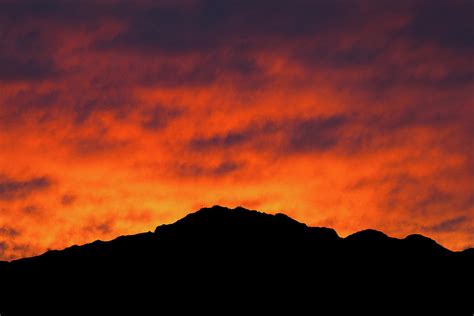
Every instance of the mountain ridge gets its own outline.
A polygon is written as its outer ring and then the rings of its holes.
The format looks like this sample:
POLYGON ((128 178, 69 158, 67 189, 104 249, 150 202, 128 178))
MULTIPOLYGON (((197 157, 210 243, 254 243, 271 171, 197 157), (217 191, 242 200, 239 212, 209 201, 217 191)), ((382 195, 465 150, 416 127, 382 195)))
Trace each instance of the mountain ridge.
POLYGON ((474 252, 474 248, 469 248, 458 251, 453 251, 446 248, 429 237, 419 234, 410 234, 402 238, 397 238, 389 236, 383 232, 378 230, 369 228, 350 234, 345 237, 340 237, 335 229, 326 227, 313 226, 309 226, 294 219, 283 213, 268 214, 268 213, 252 210, 239 206, 235 208, 229 208, 218 205, 211 206, 213 207, 202 208, 195 212, 190 213, 179 219, 173 223, 158 225, 153 232, 151 231, 128 235, 122 235, 110 240, 97 240, 81 245, 72 245, 62 249, 53 249, 49 250, 44 253, 37 256, 21 258, 9 261, 0 261, 0 264, 21 261, 25 259, 30 259, 44 255, 48 253, 55 253, 74 248, 86 246, 94 244, 99 244, 111 242, 124 238, 148 234, 153 234, 160 233, 160 229, 167 229, 175 225, 187 224, 191 222, 199 225, 212 223, 199 223, 202 217, 208 218, 211 213, 222 215, 228 212, 240 213, 239 216, 247 212, 253 216, 257 215, 267 219, 281 219, 286 221, 292 225, 298 225, 306 228, 310 230, 325 231, 328 235, 332 235, 343 240, 350 240, 364 238, 369 234, 369 239, 377 239, 384 238, 388 240, 395 240, 399 241, 414 240, 418 242, 430 242, 435 246, 443 249, 451 253, 474 252))
MULTIPOLYGON (((174 301, 192 302, 206 311, 215 307, 214 300, 224 301, 229 306, 259 307, 267 311, 278 311, 282 304, 295 308, 316 302, 326 308, 344 309, 344 304, 332 305, 331 301, 363 303, 363 310, 381 311, 366 299, 385 303, 395 308, 428 311, 447 308, 451 311, 471 312, 474 308, 467 290, 473 282, 474 251, 452 252, 426 237, 419 235, 410 235, 402 239, 392 238, 381 232, 369 229, 341 238, 334 229, 322 227, 310 227, 283 214, 272 215, 240 207, 233 209, 216 206, 189 214, 172 224, 159 225, 154 231, 119 237, 110 241, 97 241, 80 246, 75 245, 62 250, 49 251, 39 256, 17 260, 0 265, 0 313, 5 307, 5 315, 24 314, 22 302, 34 302, 37 307, 54 297, 75 306, 98 306, 119 312, 123 308, 135 308, 153 309, 153 302, 175 309, 174 301), (110 301, 104 299, 104 293, 122 304, 109 307, 110 301), (76 297, 83 295, 82 288, 87 288, 88 299, 77 302, 76 297), (358 291, 348 290, 356 286, 358 291)), ((48 306, 47 313, 54 313, 55 307, 48 306)), ((354 305, 347 305, 354 312, 354 305)))

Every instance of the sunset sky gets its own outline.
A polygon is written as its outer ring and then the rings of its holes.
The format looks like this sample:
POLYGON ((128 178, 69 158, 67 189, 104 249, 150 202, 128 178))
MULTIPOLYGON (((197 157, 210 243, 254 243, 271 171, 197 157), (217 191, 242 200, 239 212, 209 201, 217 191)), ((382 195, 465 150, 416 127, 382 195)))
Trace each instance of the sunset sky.
POLYGON ((241 206, 271 213, 282 212, 308 225, 334 227, 341 237, 371 227, 397 237, 419 232, 456 251, 474 246, 474 1, 284 0, 133 0, 0 0, 0 261, 35 255, 52 249, 151 230, 161 223, 170 223, 199 208, 216 204, 232 207, 241 206))

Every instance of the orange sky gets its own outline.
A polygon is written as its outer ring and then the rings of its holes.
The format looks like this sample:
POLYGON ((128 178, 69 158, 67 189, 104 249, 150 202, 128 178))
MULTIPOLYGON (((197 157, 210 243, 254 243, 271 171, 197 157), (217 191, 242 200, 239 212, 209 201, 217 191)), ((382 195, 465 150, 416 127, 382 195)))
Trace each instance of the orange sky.
POLYGON ((342 237, 365 228, 376 228, 399 238, 412 233, 425 234, 454 251, 474 246, 474 200, 473 11, 473 1, 287 1, 120 1, 0 0, 0 251, 0 259, 6 260, 39 254, 47 250, 155 229, 158 224, 172 222, 199 208, 216 204, 232 207, 239 205, 271 213, 283 212, 309 225, 334 227, 342 237))

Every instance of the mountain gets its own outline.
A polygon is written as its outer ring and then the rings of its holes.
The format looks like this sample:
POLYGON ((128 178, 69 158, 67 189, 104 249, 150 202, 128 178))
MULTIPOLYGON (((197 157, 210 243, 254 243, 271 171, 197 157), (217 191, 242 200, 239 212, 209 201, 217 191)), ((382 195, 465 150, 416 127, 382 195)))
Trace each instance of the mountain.
POLYGON ((132 310, 133 315, 160 313, 200 312, 226 314, 233 312, 250 313, 288 312, 292 314, 312 313, 337 314, 358 312, 383 314, 395 312, 419 311, 425 313, 446 310, 452 315, 474 312, 472 287, 473 281, 474 251, 452 252, 426 237, 419 235, 411 235, 403 239, 392 238, 379 231, 367 230, 342 238, 333 229, 307 226, 283 214, 271 215, 238 207, 234 209, 215 206, 192 213, 170 225, 161 225, 153 232, 121 237, 108 242, 98 241, 81 246, 73 246, 60 251, 49 251, 39 256, 0 263, 0 315, 23 315, 31 311, 42 314, 66 314, 87 313, 114 314, 132 310))

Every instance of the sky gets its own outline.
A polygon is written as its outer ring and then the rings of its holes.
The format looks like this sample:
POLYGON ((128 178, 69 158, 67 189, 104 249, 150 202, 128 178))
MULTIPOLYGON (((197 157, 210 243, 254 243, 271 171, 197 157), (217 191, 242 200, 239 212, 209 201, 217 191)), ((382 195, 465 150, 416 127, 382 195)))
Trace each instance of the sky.
POLYGON ((44 251, 151 230, 162 223, 170 223, 199 208, 218 204, 230 207, 241 206, 271 213, 282 212, 308 225, 334 227, 341 237, 369 227, 400 238, 413 233, 425 234, 453 251, 474 247, 474 73, 474 1, 284 0, 133 0, 0 0, 0 260, 8 260, 40 254, 44 251))

